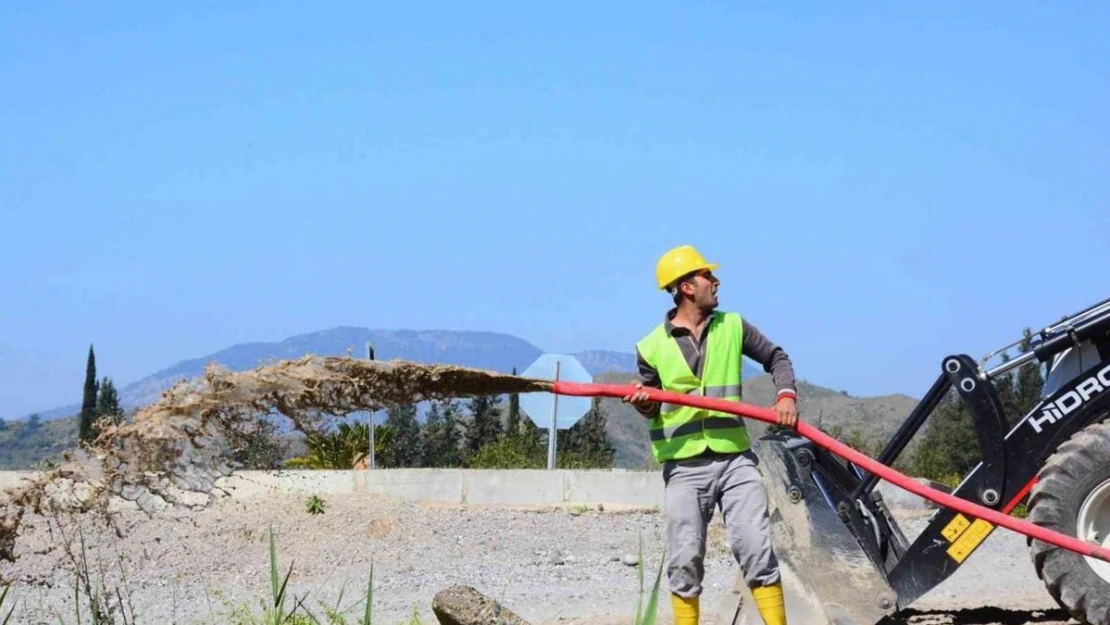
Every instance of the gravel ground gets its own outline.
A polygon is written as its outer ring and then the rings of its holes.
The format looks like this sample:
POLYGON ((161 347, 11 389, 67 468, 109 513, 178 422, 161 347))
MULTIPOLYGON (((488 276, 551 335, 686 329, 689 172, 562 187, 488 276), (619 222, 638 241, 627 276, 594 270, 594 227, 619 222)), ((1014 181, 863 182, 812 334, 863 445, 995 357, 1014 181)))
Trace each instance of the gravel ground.
MULTIPOLYGON (((229 613, 234 605, 250 607, 256 616, 269 592, 268 527, 273 524, 282 574, 292 564, 291 591, 298 597, 307 593, 306 605, 322 618, 322 605, 334 605, 344 583, 343 608, 353 605, 365 588, 373 562, 375 622, 392 625, 407 622, 415 614, 424 623, 436 622, 430 606, 434 593, 454 583, 473 586, 536 625, 556 622, 629 623, 635 615, 639 580, 635 560, 639 536, 643 538, 649 586, 663 539, 663 518, 657 511, 565 508, 509 509, 419 505, 376 496, 352 494, 326 497, 324 514, 308 515, 303 494, 287 493, 246 500, 226 499, 200 511, 170 510, 152 518, 125 510, 120 522, 123 538, 91 517, 59 524, 37 517, 18 545, 19 562, 2 564, 0 574, 13 581, 19 623, 59 623, 53 608, 69 623, 77 623, 73 607, 75 568, 64 546, 68 540, 79 552, 78 527, 87 547, 88 569, 112 593, 131 598, 137 625, 181 623, 236 623, 229 613)), ((921 623, 1056 623, 1064 620, 1034 573, 1022 536, 1000 528, 954 576, 919 601, 909 620, 921 623)), ((707 624, 717 601, 727 593, 735 573, 718 516, 711 527, 705 605, 707 624)), ((906 534, 913 536, 924 524, 923 516, 905 516, 906 534)), ((670 622, 670 608, 664 597, 659 621, 670 622)))
MULTIPOLYGON (((998 528, 957 572, 918 601, 913 607, 924 610, 946 610, 976 608, 987 606, 1027 610, 1055 610, 1058 606, 1045 589, 1043 584, 1036 574, 1023 536, 1004 528, 998 528)), ((919 516, 901 521, 908 538, 917 534, 927 525, 928 517, 919 516)))

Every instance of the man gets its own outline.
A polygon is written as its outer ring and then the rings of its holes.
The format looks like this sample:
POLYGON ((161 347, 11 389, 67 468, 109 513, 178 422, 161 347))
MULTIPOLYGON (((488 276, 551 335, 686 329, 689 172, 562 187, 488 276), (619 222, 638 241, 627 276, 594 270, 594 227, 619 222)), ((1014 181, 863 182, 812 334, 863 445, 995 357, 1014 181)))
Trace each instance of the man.
MULTIPOLYGON (((663 466, 667 528, 668 576, 676 625, 698 625, 699 597, 702 591, 707 526, 717 506, 721 511, 734 555, 766 625, 785 625, 785 614, 780 573, 771 542, 767 495, 743 420, 734 415, 650 401, 644 391, 637 391, 623 398, 648 419, 653 455, 663 466)), ((741 356, 751 357, 772 375, 778 394, 774 405, 779 425, 793 428, 797 421, 796 390, 792 364, 787 354, 736 313, 717 312, 719 279, 711 272, 717 268, 690 246, 681 246, 664 253, 656 267, 658 286, 672 294, 674 305, 659 326, 637 343, 640 377, 636 385, 739 401, 741 397, 741 356)))

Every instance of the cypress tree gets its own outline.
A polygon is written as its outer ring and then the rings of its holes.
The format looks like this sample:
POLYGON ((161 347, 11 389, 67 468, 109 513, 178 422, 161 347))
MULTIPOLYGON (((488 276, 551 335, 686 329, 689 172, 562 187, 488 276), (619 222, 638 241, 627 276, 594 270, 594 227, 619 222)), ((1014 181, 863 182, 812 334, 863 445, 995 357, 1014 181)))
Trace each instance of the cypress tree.
POLYGON ((98 386, 96 373, 95 356, 93 347, 90 343, 87 359, 86 373, 81 411, 79 418, 79 442, 91 442, 95 437, 93 424, 97 417, 98 386))
POLYGON ((462 422, 461 407, 454 401, 448 401, 444 404, 443 417, 443 427, 444 437, 442 461, 444 466, 453 467, 462 465, 463 459, 462 452, 460 448, 462 422))
POLYGON ((484 395, 471 398, 468 405, 471 415, 471 421, 467 429, 466 444, 466 451, 470 454, 477 453, 485 444, 498 441, 502 435, 502 426, 499 407, 500 397, 493 395, 484 395))
POLYGON ((421 465, 425 467, 437 467, 441 461, 437 456, 444 439, 443 428, 443 418, 439 402, 432 401, 425 417, 425 421, 420 430, 421 465))
POLYGON ((917 476, 943 481, 963 476, 977 463, 981 460, 981 453, 970 411, 960 397, 956 389, 951 389, 925 426, 922 440, 913 459, 913 470, 917 476))
POLYGON ((96 414, 97 419, 107 418, 113 423, 117 424, 121 422, 123 413, 119 401, 118 394, 110 377, 104 377, 100 385, 96 414))
POLYGON ((583 448, 597 463, 598 467, 612 467, 615 459, 615 449, 608 435, 607 428, 607 419, 608 415, 601 398, 594 397, 593 402, 593 408, 588 416, 583 439, 583 448))
POLYGON ((541 430, 527 415, 522 414, 520 418, 519 432, 518 436, 520 444, 523 448, 539 450, 544 454, 545 462, 546 467, 547 440, 548 436, 546 430, 541 430))
POLYGON ((580 421, 560 435, 560 455, 567 463, 583 468, 612 468, 615 457, 615 449, 606 432, 607 412, 599 398, 593 398, 591 409, 580 421))
POLYGON ((459 445, 459 407, 453 400, 432 403, 426 416, 425 424, 421 430, 421 453, 424 467, 453 467, 461 465, 461 457, 459 445))
POLYGON ((417 413, 416 404, 391 405, 387 411, 387 415, 384 425, 393 430, 394 444, 383 454, 382 465, 388 467, 413 467, 421 465, 422 455, 420 448, 420 426, 416 417, 417 413))
MULTIPOLYGON (((1044 384, 1044 380, 1040 364, 1029 363, 1019 367, 1017 375, 1017 402, 1020 415, 1023 415, 1033 408, 1040 400, 1044 384)), ((1031 346, 1032 335, 1030 328, 1025 328, 1021 349, 1026 352, 1031 346)))
MULTIPOLYGON (((1013 372, 1008 372, 994 380, 994 384, 1005 414, 1005 416, 1009 423, 1014 423, 1016 419, 1020 418, 1020 409, 1019 396, 1013 372)), ((1008 353, 1002 353, 1001 359, 1004 364, 1011 359, 1008 353)))

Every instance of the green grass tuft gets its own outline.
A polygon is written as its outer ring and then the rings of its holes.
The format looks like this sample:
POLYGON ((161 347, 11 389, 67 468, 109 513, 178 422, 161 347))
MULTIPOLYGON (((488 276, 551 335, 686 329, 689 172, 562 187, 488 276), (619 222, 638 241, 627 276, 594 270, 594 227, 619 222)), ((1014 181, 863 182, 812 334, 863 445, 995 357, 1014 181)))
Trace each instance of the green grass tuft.
MULTIPOLYGON (((305 605, 305 597, 290 599, 289 584, 294 567, 291 563, 283 576, 280 572, 275 531, 271 524, 269 531, 269 598, 261 603, 261 614, 257 614, 244 604, 225 603, 226 611, 215 622, 231 625, 373 625, 374 586, 373 582, 374 566, 372 561, 364 596, 346 609, 340 609, 343 593, 342 589, 334 607, 323 605, 323 621, 305 605), (361 606, 361 610, 355 621, 348 620, 347 612, 361 606)), ((638 568, 640 589, 635 620, 635 625, 654 625, 656 621, 665 555, 661 558, 650 593, 645 604, 643 543, 641 534, 639 541, 639 561, 638 568)), ((77 625, 117 625, 114 614, 103 605, 101 589, 94 590, 86 584, 85 591, 89 610, 87 618, 83 618, 81 604, 81 579, 78 575, 74 588, 74 611, 77 625)), ((5 584, 0 595, 0 625, 10 625, 16 606, 11 604, 4 615, 5 606, 9 599, 10 584, 5 584)), ((422 625, 415 605, 409 622, 397 625, 422 625)), ((122 625, 138 625, 133 614, 130 621, 124 613, 122 625)), ((60 625, 68 625, 62 616, 55 613, 60 625)))

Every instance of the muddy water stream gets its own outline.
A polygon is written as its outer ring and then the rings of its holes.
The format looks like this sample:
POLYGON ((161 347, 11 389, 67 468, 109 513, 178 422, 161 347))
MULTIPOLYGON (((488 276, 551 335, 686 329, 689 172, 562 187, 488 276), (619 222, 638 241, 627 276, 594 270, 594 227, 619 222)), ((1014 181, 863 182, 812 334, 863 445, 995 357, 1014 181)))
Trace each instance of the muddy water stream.
POLYGON ((16 555, 16 542, 25 513, 100 511, 109 517, 107 504, 114 496, 133 501, 146 512, 181 502, 183 493, 211 494, 216 487, 216 481, 236 470, 229 458, 255 436, 259 415, 271 415, 303 433, 319 431, 326 415, 342 416, 360 412, 381 410, 393 404, 519 392, 551 391, 551 382, 456 366, 419 364, 405 361, 374 361, 335 357, 307 357, 234 373, 213 364, 196 380, 182 381, 164 393, 159 401, 139 411, 132 421, 104 428, 92 446, 67 452, 63 462, 37 478, 9 491, 0 508, 0 558, 12 561, 16 555))

